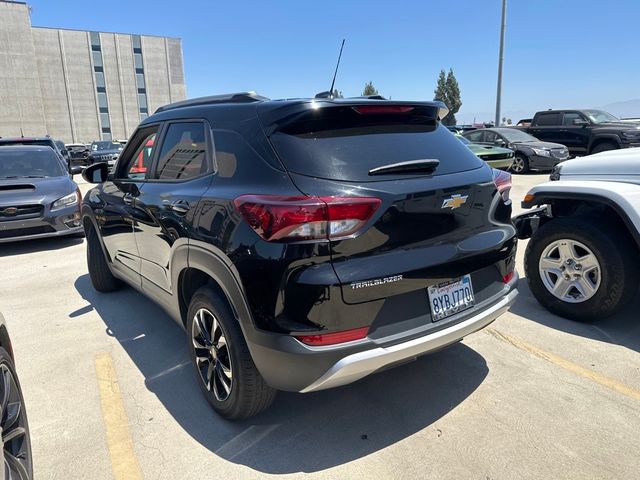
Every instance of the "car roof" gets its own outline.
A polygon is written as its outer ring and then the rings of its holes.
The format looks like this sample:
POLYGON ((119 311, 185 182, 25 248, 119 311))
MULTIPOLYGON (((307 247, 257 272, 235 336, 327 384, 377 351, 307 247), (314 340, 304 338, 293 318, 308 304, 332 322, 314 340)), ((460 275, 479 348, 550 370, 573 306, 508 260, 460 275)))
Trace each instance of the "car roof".
POLYGON ((0 143, 6 142, 25 141, 54 141, 51 137, 45 136, 37 136, 33 137, 0 137, 0 143))
POLYGON ((176 111, 193 107, 222 108, 228 109, 232 104, 235 108, 255 110, 258 105, 261 111, 278 109, 292 105, 299 105, 314 102, 341 105, 383 104, 398 105, 419 105, 432 106, 440 108, 447 107, 440 101, 404 101, 388 100, 380 98, 363 97, 343 98, 290 98, 273 100, 253 92, 240 92, 236 93, 202 97, 176 102, 159 107, 151 116, 144 120, 141 124, 151 123, 155 115, 160 113, 176 111))
POLYGON ((10 151, 23 152, 48 151, 55 152, 50 146, 42 145, 8 145, 2 147, 2 152, 10 151))

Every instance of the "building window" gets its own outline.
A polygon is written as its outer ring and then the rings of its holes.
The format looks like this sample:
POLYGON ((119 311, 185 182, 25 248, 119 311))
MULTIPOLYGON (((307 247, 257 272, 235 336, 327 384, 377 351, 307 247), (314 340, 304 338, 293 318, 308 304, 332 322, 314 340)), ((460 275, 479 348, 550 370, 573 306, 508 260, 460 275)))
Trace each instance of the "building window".
POLYGON ((135 53, 134 56, 134 64, 136 69, 143 69, 143 65, 142 54, 140 53, 135 53))
POLYGON ((98 107, 101 136, 103 140, 111 140, 111 129, 106 86, 106 81, 104 73, 103 57, 102 56, 100 34, 97 32, 90 32, 90 43, 93 63, 94 77, 98 107))
POLYGON ((105 77, 103 72, 95 72, 95 76, 96 86, 98 88, 106 88, 105 77))
POLYGON ((107 97, 106 93, 99 93, 97 94, 98 98, 98 104, 99 108, 103 108, 108 109, 108 104, 107 97))
POLYGON ((141 37, 137 35, 132 35, 132 44, 134 60, 134 64, 136 75, 136 83, 138 96, 138 100, 140 120, 141 121, 147 118, 149 113, 148 101, 146 87, 146 81, 145 77, 143 56, 141 42, 141 37))
POLYGON ((99 32, 90 32, 90 37, 91 45, 92 47, 97 46, 99 50, 101 46, 101 44, 99 32))
POLYGON ((138 100, 140 109, 144 108, 148 108, 146 94, 138 94, 138 100))
POLYGON ((94 51, 92 52, 93 58, 94 67, 102 67, 103 65, 102 60, 102 56, 101 51, 94 51))
POLYGON ((136 74, 136 78, 137 84, 138 89, 145 89, 145 81, 144 74, 136 74))

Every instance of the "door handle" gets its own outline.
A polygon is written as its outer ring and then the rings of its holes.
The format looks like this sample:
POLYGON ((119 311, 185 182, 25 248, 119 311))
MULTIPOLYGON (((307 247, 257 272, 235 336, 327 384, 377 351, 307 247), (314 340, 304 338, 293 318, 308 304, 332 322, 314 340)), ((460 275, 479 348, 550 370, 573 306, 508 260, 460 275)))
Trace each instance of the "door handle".
POLYGON ((170 204, 170 207, 176 214, 181 215, 186 215, 188 212, 190 207, 188 202, 184 200, 176 200, 170 204))

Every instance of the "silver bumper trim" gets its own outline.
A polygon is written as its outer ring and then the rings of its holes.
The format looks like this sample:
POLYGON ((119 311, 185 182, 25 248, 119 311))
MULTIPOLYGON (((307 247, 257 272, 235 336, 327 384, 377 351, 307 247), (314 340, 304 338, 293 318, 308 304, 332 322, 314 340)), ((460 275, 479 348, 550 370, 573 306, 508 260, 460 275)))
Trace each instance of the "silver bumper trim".
POLYGON ((518 290, 514 287, 510 292, 493 305, 464 321, 437 332, 402 343, 386 347, 379 347, 350 355, 338 361, 317 380, 300 392, 304 393, 327 389, 351 383, 362 378, 387 365, 415 357, 440 348, 457 341, 487 326, 502 314, 506 312, 514 302, 518 294, 518 290))

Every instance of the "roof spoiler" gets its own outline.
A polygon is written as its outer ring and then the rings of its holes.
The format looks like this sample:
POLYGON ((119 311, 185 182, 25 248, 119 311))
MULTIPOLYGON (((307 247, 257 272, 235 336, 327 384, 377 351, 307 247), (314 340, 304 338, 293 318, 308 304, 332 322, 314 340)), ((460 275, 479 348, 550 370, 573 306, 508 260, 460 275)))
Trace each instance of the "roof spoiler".
POLYGON ((214 104, 233 103, 249 103, 269 100, 269 98, 258 95, 255 91, 248 92, 242 92, 209 96, 190 99, 169 104, 159 107, 154 113, 158 113, 179 108, 214 104))

